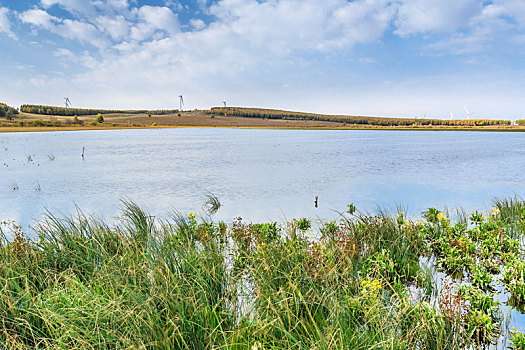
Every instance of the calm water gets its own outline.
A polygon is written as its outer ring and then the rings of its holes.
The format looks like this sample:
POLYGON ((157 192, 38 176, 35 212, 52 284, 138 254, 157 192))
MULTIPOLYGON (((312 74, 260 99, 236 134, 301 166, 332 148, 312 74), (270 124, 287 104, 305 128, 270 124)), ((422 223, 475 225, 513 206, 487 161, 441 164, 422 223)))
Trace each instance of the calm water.
POLYGON ((525 133, 449 132, 248 130, 222 129, 158 129, 146 130, 93 131, 0 134, 0 219, 13 219, 27 227, 47 209, 53 213, 72 214, 77 204, 82 210, 110 221, 118 214, 121 198, 129 197, 148 208, 153 215, 165 215, 174 208, 184 212, 199 211, 208 191, 220 197, 223 206, 215 218, 230 221, 239 215, 246 220, 284 220, 296 217, 336 217, 334 210, 342 211, 353 201, 361 210, 372 211, 379 206, 393 209, 398 203, 416 215, 428 206, 453 207, 460 205, 468 209, 490 207, 491 197, 525 194, 525 133), (314 196, 319 196, 319 208, 314 209, 314 196), (80 157, 85 146, 85 160, 80 157))
MULTIPOLYGON (((120 200, 127 197, 148 208, 153 215, 167 215, 173 208, 184 212, 199 211, 208 191, 220 197, 223 206, 215 218, 230 221, 239 215, 248 221, 273 220, 281 221, 295 217, 336 218, 336 210, 343 211, 352 201, 362 211, 375 211, 378 206, 391 209, 400 204, 412 214, 418 214, 429 206, 444 207, 462 206, 468 210, 489 208, 494 196, 525 196, 525 133, 447 132, 249 130, 219 129, 158 129, 148 130, 93 131, 0 134, 0 219, 12 219, 26 228, 47 210, 56 214, 74 214, 76 205, 86 212, 110 221, 119 213, 120 200), (319 208, 313 208, 314 196, 319 196, 319 208), (80 157, 85 146, 85 158, 80 157)), ((525 316, 512 309, 510 326, 525 330, 525 316)))

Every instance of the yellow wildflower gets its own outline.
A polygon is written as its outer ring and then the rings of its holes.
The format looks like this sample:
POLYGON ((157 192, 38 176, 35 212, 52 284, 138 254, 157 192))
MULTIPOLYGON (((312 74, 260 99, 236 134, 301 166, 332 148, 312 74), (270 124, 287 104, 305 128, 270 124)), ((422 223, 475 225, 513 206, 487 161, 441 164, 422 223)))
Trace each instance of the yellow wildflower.
POLYGON ((439 220, 443 220, 445 217, 443 213, 441 212, 437 214, 437 219, 439 220))
POLYGON ((379 280, 375 279, 371 281, 367 280, 363 280, 361 283, 362 287, 363 287, 363 291, 368 292, 372 292, 372 293, 376 292, 380 289, 382 289, 382 286, 379 280))

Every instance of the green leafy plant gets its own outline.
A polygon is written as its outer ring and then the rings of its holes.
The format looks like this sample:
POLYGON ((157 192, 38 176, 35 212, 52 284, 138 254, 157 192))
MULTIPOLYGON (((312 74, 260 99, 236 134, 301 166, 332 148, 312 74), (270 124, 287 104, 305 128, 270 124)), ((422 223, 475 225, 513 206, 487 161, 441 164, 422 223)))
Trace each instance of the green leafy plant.
POLYGON ((488 289, 492 280, 492 278, 490 274, 481 266, 474 266, 472 269, 472 284, 484 290, 488 289))
POLYGON ((305 218, 302 218, 298 220, 297 223, 298 228, 302 231, 304 231, 308 230, 311 226, 311 222, 309 219, 305 218))
POLYGON ((510 338, 511 348, 517 350, 525 350, 525 335, 524 333, 513 328, 511 332, 510 333, 510 338))

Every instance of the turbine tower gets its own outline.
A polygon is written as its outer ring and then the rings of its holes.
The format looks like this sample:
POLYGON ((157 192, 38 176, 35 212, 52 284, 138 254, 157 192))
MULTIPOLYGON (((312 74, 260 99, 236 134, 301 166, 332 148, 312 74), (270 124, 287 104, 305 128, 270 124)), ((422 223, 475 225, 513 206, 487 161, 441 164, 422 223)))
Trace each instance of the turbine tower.
POLYGON ((179 111, 180 111, 184 110, 182 109, 184 105, 183 97, 182 94, 178 96, 179 98, 179 102, 180 106, 179 111))
POLYGON ((450 112, 451 120, 455 119, 454 118, 453 112, 451 110, 450 112))
POLYGON ((227 103, 225 99, 224 98, 223 103, 224 107, 227 107, 227 103))
POLYGON ((467 114, 467 119, 471 119, 469 118, 472 116, 472 112, 471 114, 468 109, 467 109, 465 105, 464 108, 467 114))
POLYGON ((65 102, 65 104, 66 110, 69 106, 70 108, 71 103, 68 97, 66 97, 64 98, 65 102))

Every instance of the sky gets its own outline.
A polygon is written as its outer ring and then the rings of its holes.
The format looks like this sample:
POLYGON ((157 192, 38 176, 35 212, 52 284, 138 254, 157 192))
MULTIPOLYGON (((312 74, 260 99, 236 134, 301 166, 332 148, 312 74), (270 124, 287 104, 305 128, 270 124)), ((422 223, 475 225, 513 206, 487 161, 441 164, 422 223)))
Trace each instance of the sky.
POLYGON ((336 114, 465 119, 468 110, 474 118, 502 118, 516 120, 525 116, 525 0, 519 0, 234 0, 0 0, 0 101, 16 107, 22 104, 64 105, 64 97, 68 96, 74 108, 178 109, 178 95, 184 95, 185 109, 204 109, 221 105, 224 99, 229 106, 259 107, 336 114))

